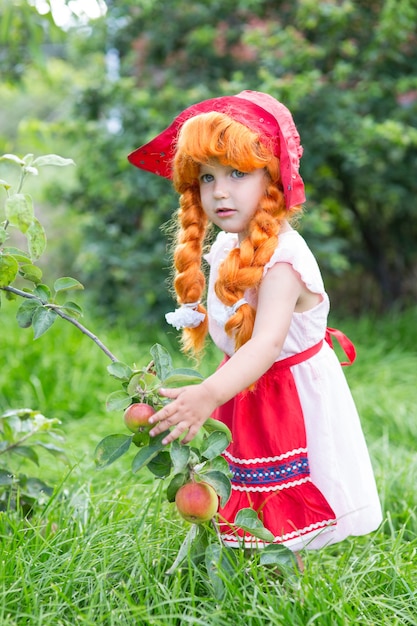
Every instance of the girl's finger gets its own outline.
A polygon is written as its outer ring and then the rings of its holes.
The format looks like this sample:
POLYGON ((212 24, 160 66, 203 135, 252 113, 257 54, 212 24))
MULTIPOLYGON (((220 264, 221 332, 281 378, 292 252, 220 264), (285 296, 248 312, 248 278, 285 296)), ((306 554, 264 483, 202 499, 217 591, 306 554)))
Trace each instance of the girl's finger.
POLYGON ((165 397, 173 399, 177 398, 180 393, 181 393, 182 389, 183 388, 160 388, 159 390, 159 394, 165 397))
POLYGON ((148 420, 149 424, 152 424, 160 422, 167 420, 174 415, 170 408, 170 405, 168 404, 157 412, 152 415, 148 420))

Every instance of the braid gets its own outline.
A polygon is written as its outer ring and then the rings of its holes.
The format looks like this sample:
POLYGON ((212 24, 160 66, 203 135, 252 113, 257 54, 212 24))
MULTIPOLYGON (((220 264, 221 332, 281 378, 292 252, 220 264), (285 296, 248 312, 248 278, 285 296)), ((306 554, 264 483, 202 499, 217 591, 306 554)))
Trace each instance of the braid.
MULTIPOLYGON (((196 189, 191 187, 180 196, 180 208, 178 214, 180 227, 177 236, 177 242, 174 252, 175 275, 174 286, 179 304, 195 302, 200 302, 205 289, 205 278, 201 268, 201 262, 204 238, 207 230, 208 221, 198 202, 199 195, 196 189)), ((184 352, 192 350, 197 353, 202 350, 207 332, 208 324, 206 316, 204 320, 197 328, 184 328, 182 340, 184 352)), ((200 303, 196 310, 202 313, 206 314, 205 309, 200 303)))
MULTIPOLYGON (((230 252, 220 267, 215 287, 216 294, 226 305, 231 306, 244 297, 245 290, 258 287, 262 279, 265 265, 268 263, 278 244, 278 236, 281 221, 289 216, 285 204, 283 193, 276 184, 271 181, 267 188, 265 195, 261 200, 259 207, 249 225, 249 234, 241 243, 240 248, 236 248, 230 252)), ((225 329, 227 333, 235 338, 235 348, 237 349, 249 340, 252 334, 255 317, 255 310, 247 303, 245 306, 241 306, 226 324, 225 329)))

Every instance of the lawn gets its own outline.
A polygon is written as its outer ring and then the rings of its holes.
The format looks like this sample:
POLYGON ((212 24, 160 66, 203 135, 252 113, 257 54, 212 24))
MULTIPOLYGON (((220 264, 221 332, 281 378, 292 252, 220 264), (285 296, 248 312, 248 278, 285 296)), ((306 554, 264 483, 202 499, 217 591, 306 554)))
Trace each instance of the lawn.
MULTIPOLYGON (((119 386, 107 373, 108 358, 80 332, 59 320, 48 333, 33 343, 30 330, 19 329, 14 319, 14 304, 6 303, 0 313, 2 366, 0 373, 0 410, 28 406, 38 409, 48 417, 59 417, 69 460, 68 466, 46 454, 41 457, 40 467, 29 468, 24 458, 15 470, 29 471, 55 486, 54 496, 25 521, 12 512, 0 513, 2 556, 0 575, 0 623, 5 626, 140 625, 166 626, 307 625, 382 625, 417 624, 417 495, 414 478, 417 474, 417 386, 417 337, 416 310, 377 319, 364 317, 359 320, 331 321, 331 325, 341 327, 356 343, 358 354, 357 364, 345 371, 362 417, 384 510, 384 522, 376 533, 304 555, 305 572, 278 576, 274 569, 260 565, 258 556, 248 558, 239 553, 232 574, 223 578, 223 595, 216 594, 203 565, 197 567, 187 562, 170 577, 166 574, 189 528, 165 499, 165 481, 155 480, 146 468, 134 476, 130 470, 131 457, 127 455, 109 467, 98 472, 93 461, 95 445, 107 434, 124 431, 120 413, 106 413, 105 397, 119 386)), ((124 361, 144 365, 149 361, 149 340, 94 321, 92 330, 124 361)), ((200 369, 206 375, 215 365, 218 355, 210 351, 200 369)), ((156 335, 155 340, 178 353, 173 336, 156 335)))

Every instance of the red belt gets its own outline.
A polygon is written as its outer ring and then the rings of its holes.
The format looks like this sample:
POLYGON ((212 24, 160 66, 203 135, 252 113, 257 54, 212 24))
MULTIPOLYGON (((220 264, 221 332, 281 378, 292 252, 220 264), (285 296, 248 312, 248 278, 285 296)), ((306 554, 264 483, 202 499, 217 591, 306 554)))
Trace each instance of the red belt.
MULTIPOLYGON (((348 360, 341 362, 341 366, 352 365, 356 357, 356 351, 354 345, 346 335, 339 330, 328 327, 326 330, 325 339, 332 349, 333 347, 332 337, 333 338, 337 339, 348 360)), ((281 360, 274 363, 274 368, 279 369, 287 367, 291 367, 309 359, 320 351, 324 340, 321 340, 320 342, 301 352, 281 360)))

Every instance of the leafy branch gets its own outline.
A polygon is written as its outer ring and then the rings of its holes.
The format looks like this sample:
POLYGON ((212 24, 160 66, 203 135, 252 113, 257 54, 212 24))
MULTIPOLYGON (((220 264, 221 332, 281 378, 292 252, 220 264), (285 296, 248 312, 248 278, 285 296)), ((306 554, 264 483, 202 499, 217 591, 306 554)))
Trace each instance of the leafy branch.
MULTIPOLYGON (((191 525, 173 563, 166 572, 167 576, 173 574, 187 558, 196 565, 203 561, 216 597, 222 598, 225 591, 224 578, 233 574, 238 564, 233 548, 224 547, 220 534, 216 517, 202 516, 193 519, 183 514, 178 496, 181 489, 195 483, 208 485, 214 492, 223 508, 232 494, 230 469, 223 455, 233 436, 227 426, 211 418, 206 421, 193 441, 187 445, 174 441, 168 446, 161 444, 166 432, 152 439, 149 434, 150 427, 142 422, 134 428, 126 416, 132 407, 147 408, 155 411, 160 409, 167 400, 158 394, 158 388, 198 384, 202 381, 202 376, 197 371, 187 368, 175 368, 170 353, 162 346, 156 343, 150 350, 152 360, 148 366, 136 370, 121 362, 109 364, 107 371, 122 384, 122 390, 111 393, 106 402, 107 409, 125 411, 125 423, 132 432, 128 434, 110 434, 99 442, 95 451, 95 462, 98 469, 103 470, 133 449, 135 453, 131 463, 132 472, 136 473, 145 468, 158 480, 166 481, 165 495, 168 502, 176 505, 178 511, 191 525)), ((287 547, 273 544, 274 536, 265 528, 256 511, 249 509, 243 509, 238 512, 233 526, 241 529, 251 537, 270 544, 261 551, 260 564, 274 564, 290 575, 296 568, 294 556, 287 547)))
POLYGON ((105 346, 101 340, 77 319, 82 315, 82 308, 72 300, 65 301, 60 305, 56 298, 71 291, 84 289, 83 285, 73 277, 63 277, 55 280, 53 291, 42 282, 42 270, 36 263, 45 250, 47 241, 44 229, 35 215, 32 198, 29 194, 23 194, 22 189, 27 176, 38 175, 40 167, 53 166, 65 167, 74 164, 73 160, 64 158, 54 154, 42 156, 35 159, 32 153, 22 158, 12 154, 4 154, 0 159, 18 166, 21 170, 15 191, 7 181, 0 179, 0 184, 5 190, 7 195, 4 208, 4 219, 0 228, 0 289, 10 298, 18 296, 24 299, 17 312, 17 323, 23 328, 33 326, 35 340, 45 333, 59 316, 70 323, 87 336, 113 361, 118 361, 117 357, 105 346), (10 236, 9 232, 11 228, 17 229, 27 240, 27 251, 11 246, 4 245, 10 236), (18 279, 28 281, 32 287, 21 289, 15 285, 18 279))
POLYGON ((63 306, 48 302, 44 302, 37 296, 33 293, 26 292, 11 286, 0 287, 6 292, 28 299, 37 301, 37 305, 22 306, 17 316, 18 323, 22 327, 27 327, 27 317, 24 313, 34 313, 30 318, 33 324, 33 316, 38 307, 42 307, 52 312, 52 317, 49 315, 42 316, 43 325, 38 323, 35 327, 35 338, 37 338, 49 328, 48 322, 53 323, 54 319, 53 315, 55 314, 73 325, 84 334, 90 338, 109 358, 113 363, 119 360, 97 336, 82 324, 75 318, 65 313, 64 309, 68 309, 70 305, 73 311, 76 303, 67 303, 63 306))
MULTIPOLYGON (((73 277, 61 277, 55 281, 52 289, 42 282, 42 270, 36 263, 45 250, 47 241, 44 229, 35 215, 32 197, 21 192, 27 177, 39 175, 39 168, 46 166, 71 166, 74 161, 52 154, 36 158, 30 153, 22 159, 15 155, 7 154, 0 157, 0 162, 5 162, 21 168, 15 189, 5 179, 0 179, 0 185, 5 191, 4 215, 0 215, 0 291, 10 300, 18 297, 23 300, 17 311, 17 323, 22 328, 33 327, 35 340, 44 334, 59 317, 72 324, 91 339, 113 362, 118 360, 98 337, 78 321, 83 312, 78 304, 70 300, 59 303, 59 298, 70 291, 83 289, 83 285, 73 277), (13 229, 26 239, 27 249, 23 250, 7 244, 13 229), (18 286, 17 281, 23 281, 23 289, 18 286)), ((49 419, 32 409, 19 409, 8 411, 0 416, 0 510, 13 509, 27 515, 53 493, 53 489, 40 480, 22 473, 14 471, 13 458, 23 458, 39 466, 39 457, 35 448, 40 447, 66 462, 65 452, 53 444, 42 440, 45 436, 55 438, 59 437, 54 429, 59 420, 49 419), (35 434, 40 437, 35 441, 35 434)))
MULTIPOLYGON (((111 393, 107 399, 106 406, 109 411, 124 410, 125 422, 132 433, 107 435, 94 450, 97 469, 105 468, 133 448, 138 448, 131 464, 134 474, 146 467, 159 480, 167 479, 166 495, 168 502, 176 504, 179 513, 192 525, 168 573, 172 574, 187 557, 194 563, 204 562, 216 596, 221 598, 225 592, 223 578, 232 574, 237 562, 233 550, 223 545, 216 519, 217 508, 226 504, 232 493, 229 466, 223 455, 231 440, 231 433, 225 425, 210 418, 205 423, 198 436, 188 445, 173 442, 168 446, 161 444, 166 432, 152 439, 149 434, 150 427, 147 422, 137 426, 126 420, 126 415, 133 407, 152 412, 159 410, 168 400, 158 394, 161 387, 176 387, 201 383, 202 377, 197 371, 186 368, 174 368, 171 356, 165 348, 156 343, 151 349, 152 362, 143 368, 132 367, 118 360, 99 338, 77 320, 82 314, 81 306, 71 300, 58 301, 64 293, 85 288, 76 278, 62 277, 55 280, 52 289, 42 282, 42 270, 36 263, 46 248, 46 234, 34 212, 32 198, 21 191, 28 175, 37 175, 40 166, 72 166, 73 161, 52 154, 35 158, 30 153, 21 159, 15 155, 7 154, 0 158, 20 167, 20 177, 15 191, 4 179, 0 183, 7 195, 4 210, 4 220, 0 224, 0 290, 10 299, 20 297, 23 301, 18 308, 16 318, 19 326, 23 328, 33 327, 35 340, 43 335, 59 317, 73 325, 96 344, 112 360, 107 372, 119 381, 123 389, 111 393), (203 511, 186 511, 180 504, 179 493, 190 487, 204 492, 208 499, 208 504, 203 511), (14 227, 26 238, 27 250, 5 245, 14 227), (18 280, 26 281, 23 289, 16 284, 18 280)), ((36 463, 38 458, 32 447, 22 445, 36 430, 36 418, 32 430, 21 432, 30 410, 3 415, 3 442, 0 436, 0 453, 17 453, 36 463)), ((273 542, 274 537, 263 525, 256 512, 250 509, 242 509, 236 517, 235 525, 251 536, 265 542, 273 542)), ((282 546, 270 545, 263 552, 268 563, 277 562, 282 566, 293 556, 290 551, 282 546)), ((12 488, 18 479, 7 469, 0 470, 0 484, 12 488)), ((60 452, 52 446, 42 444, 54 455, 60 452)), ((41 483, 40 491, 45 494, 48 488, 41 483)), ((26 486, 33 479, 25 479, 26 486)), ((2 495, 10 498, 10 491, 2 495)), ((47 421, 41 424, 51 426, 47 421)))

